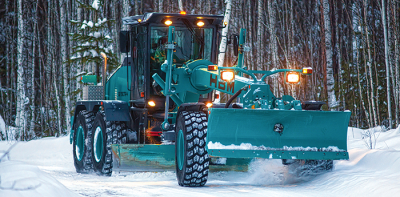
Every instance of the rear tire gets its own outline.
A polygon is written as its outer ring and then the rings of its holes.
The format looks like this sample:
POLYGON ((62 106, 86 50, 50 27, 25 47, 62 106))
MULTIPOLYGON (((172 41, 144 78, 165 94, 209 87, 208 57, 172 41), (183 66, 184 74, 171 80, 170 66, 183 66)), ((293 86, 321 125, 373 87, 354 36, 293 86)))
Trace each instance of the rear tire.
POLYGON ((90 172, 93 168, 92 161, 92 156, 91 152, 92 146, 92 125, 94 118, 93 113, 82 110, 77 115, 74 129, 73 144, 73 149, 74 165, 78 173, 86 173, 90 172))
POLYGON ((206 143, 207 125, 208 121, 205 113, 196 111, 197 112, 189 111, 191 112, 183 111, 178 114, 176 125, 176 141, 175 145, 176 165, 176 172, 178 183, 181 186, 195 187, 204 186, 207 181, 209 169, 209 156, 206 147, 206 143))
POLYGON ((111 176, 112 172, 112 153, 111 146, 113 138, 112 136, 111 123, 110 121, 106 121, 106 119, 103 111, 99 111, 96 116, 94 121, 93 128, 93 134, 92 138, 93 146, 92 152, 93 164, 94 171, 98 174, 101 175, 111 176))
POLYGON ((113 164, 113 158, 111 144, 123 144, 127 143, 127 135, 128 133, 132 141, 134 141, 136 137, 136 132, 132 132, 126 125, 124 122, 116 121, 106 121, 105 111, 99 111, 96 116, 93 125, 92 145, 92 149, 93 167, 95 172, 99 175, 111 176, 112 172, 113 164))

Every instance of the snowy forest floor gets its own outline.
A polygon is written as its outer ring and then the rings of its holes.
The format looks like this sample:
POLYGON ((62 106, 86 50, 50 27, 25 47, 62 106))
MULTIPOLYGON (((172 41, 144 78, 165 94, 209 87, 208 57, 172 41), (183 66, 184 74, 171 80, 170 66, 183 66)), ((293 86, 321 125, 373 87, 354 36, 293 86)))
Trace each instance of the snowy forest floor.
MULTIPOLYGON (((365 130, 349 128, 348 133, 348 150, 350 154, 350 161, 334 161, 335 166, 333 171, 306 178, 296 178, 288 174, 286 167, 282 165, 280 160, 263 160, 259 159, 252 162, 248 172, 216 172, 210 173, 206 186, 199 188, 184 188, 177 185, 175 172, 127 172, 115 173, 110 177, 103 177, 92 174, 80 174, 76 173, 73 162, 72 147, 69 143, 69 137, 48 138, 26 142, 19 142, 12 150, 9 158, 0 162, 0 196, 84 196, 220 196, 353 196, 398 196, 400 192, 399 182, 400 172, 400 128, 374 133, 378 140, 374 149, 368 149, 362 137, 365 130)), ((2 141, 0 145, 0 150, 7 150, 12 143, 2 141)))

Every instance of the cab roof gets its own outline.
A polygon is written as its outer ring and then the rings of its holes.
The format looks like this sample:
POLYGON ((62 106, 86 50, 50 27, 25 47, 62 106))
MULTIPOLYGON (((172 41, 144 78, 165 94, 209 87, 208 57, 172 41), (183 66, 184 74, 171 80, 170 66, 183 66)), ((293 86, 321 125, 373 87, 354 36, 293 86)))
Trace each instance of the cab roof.
POLYGON ((124 25, 150 24, 162 24, 164 19, 169 19, 173 21, 173 24, 184 24, 184 19, 185 19, 190 22, 194 22, 198 20, 202 20, 207 21, 206 25, 218 25, 222 26, 223 24, 223 20, 224 16, 222 15, 193 15, 189 14, 169 13, 158 13, 155 12, 151 13, 146 13, 142 15, 131 16, 122 18, 123 24, 124 25))

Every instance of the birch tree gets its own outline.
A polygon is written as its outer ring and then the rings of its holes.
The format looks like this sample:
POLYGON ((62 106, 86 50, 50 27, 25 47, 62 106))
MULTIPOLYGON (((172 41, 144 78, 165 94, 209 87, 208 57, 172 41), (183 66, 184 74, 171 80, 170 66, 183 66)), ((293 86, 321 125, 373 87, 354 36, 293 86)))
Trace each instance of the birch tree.
POLYGON ((180 11, 184 11, 183 4, 183 0, 178 0, 178 3, 180 11))
POLYGON ((230 24, 230 20, 232 5, 232 0, 225 0, 226 6, 224 17, 224 23, 227 23, 225 27, 226 28, 223 28, 221 35, 221 41, 219 49, 218 62, 218 67, 222 67, 224 65, 224 61, 226 53, 227 38, 227 34, 229 29, 230 24))
POLYGON ((17 103, 16 116, 16 120, 15 122, 19 132, 19 138, 20 140, 24 140, 25 123, 26 119, 25 106, 25 91, 24 68, 24 58, 23 51, 25 42, 24 37, 24 20, 23 5, 25 4, 24 0, 18 0, 18 47, 17 45, 18 50, 17 59, 18 63, 17 78, 17 103))
POLYGON ((334 109, 337 105, 337 104, 334 86, 335 88, 335 82, 333 74, 332 50, 331 31, 330 10, 329 0, 324 0, 323 3, 323 9, 325 34, 326 64, 326 71, 328 99, 328 104, 329 108, 334 109))
POLYGON ((390 70, 389 59, 389 51, 387 33, 386 18, 386 14, 385 9, 386 11, 385 4, 385 0, 382 0, 382 7, 381 12, 383 24, 384 33, 385 53, 386 74, 387 98, 387 106, 389 123, 389 127, 391 130, 392 126, 392 115, 390 90, 390 75, 389 68, 390 70))

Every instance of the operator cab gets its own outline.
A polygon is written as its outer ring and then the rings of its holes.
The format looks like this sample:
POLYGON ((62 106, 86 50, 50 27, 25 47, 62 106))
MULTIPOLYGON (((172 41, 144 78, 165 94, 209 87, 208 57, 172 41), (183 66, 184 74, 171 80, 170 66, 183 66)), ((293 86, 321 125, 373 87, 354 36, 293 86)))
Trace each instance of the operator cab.
MULTIPOLYGON (((129 25, 129 31, 124 33, 121 37, 120 46, 121 44, 121 52, 129 53, 131 57, 133 57, 131 89, 131 102, 133 107, 146 108, 151 112, 160 111, 164 110, 165 97, 160 92, 160 88, 154 81, 151 76, 156 73, 165 80, 165 73, 161 70, 161 66, 166 59, 166 53, 165 45, 168 40, 168 30, 169 26, 175 26, 175 43, 176 49, 173 55, 173 64, 180 67, 189 61, 205 59, 217 64, 218 46, 219 42, 217 41, 218 29, 222 27, 223 20, 223 16, 203 15, 170 14, 158 13, 146 13, 146 14, 123 18, 124 25, 129 25), (149 105, 149 101, 153 101, 154 106, 149 105)), ((212 101, 212 93, 201 95, 199 102, 212 101)), ((169 108, 172 110, 175 106, 171 100, 169 108)))

